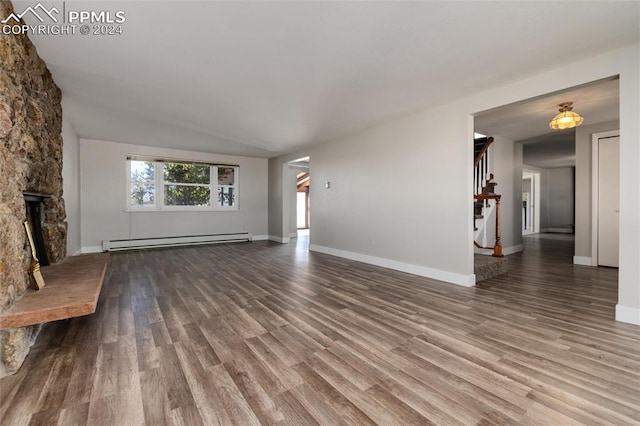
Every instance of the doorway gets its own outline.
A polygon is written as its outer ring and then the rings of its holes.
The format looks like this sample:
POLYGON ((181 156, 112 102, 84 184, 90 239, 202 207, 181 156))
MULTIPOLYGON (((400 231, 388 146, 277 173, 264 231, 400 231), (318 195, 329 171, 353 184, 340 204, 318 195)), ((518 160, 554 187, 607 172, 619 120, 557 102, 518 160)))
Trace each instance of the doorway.
POLYGON ((526 169, 522 171, 522 235, 538 234, 540 231, 540 173, 538 172, 527 170, 526 169))
POLYGON ((296 214, 296 219, 298 234, 299 234, 303 231, 308 231, 310 227, 310 182, 310 176, 308 170, 306 171, 298 171, 296 178, 297 182, 296 214))
POLYGON ((310 228, 310 168, 309 157, 304 157, 286 163, 285 165, 287 174, 285 187, 287 208, 285 207, 289 214, 283 227, 288 230, 288 234, 290 238, 296 238, 302 236, 308 236, 310 228))
POLYGON ((522 183, 522 235, 528 235, 540 233, 540 173, 538 172, 526 170, 523 170, 522 183))

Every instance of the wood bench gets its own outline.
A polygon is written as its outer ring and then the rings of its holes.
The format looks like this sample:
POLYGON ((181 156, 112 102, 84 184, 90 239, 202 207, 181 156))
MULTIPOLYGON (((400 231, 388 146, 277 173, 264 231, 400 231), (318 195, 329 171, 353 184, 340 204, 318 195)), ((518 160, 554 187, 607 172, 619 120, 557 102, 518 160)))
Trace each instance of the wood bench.
POLYGON ((104 278, 109 257, 109 253, 98 253, 70 257, 66 258, 58 264, 42 267, 41 271, 46 285, 41 290, 27 289, 23 297, 19 299, 6 311, 0 314, 0 329, 6 329, 15 328, 91 314, 95 311, 104 278))

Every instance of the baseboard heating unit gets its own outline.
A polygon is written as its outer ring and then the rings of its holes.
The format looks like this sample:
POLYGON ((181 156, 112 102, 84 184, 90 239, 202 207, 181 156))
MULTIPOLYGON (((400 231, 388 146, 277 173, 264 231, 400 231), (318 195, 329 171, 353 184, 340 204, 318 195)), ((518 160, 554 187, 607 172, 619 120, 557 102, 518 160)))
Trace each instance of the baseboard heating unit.
POLYGON ((103 240, 102 245, 102 250, 107 252, 111 251, 141 249, 158 247, 171 247, 208 244, 219 243, 252 241, 253 237, 251 233, 227 233, 225 234, 199 235, 193 236, 158 237, 150 238, 110 240, 103 240))

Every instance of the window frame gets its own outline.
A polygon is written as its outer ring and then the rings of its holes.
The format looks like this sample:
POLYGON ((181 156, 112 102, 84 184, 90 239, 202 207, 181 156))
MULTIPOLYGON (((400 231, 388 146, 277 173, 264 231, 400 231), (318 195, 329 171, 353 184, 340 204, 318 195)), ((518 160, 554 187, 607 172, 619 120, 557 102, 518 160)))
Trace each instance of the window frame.
POLYGON ((160 180, 162 181, 162 196, 160 205, 162 209, 176 209, 180 210, 187 208, 190 210, 194 210, 201 209, 208 210, 213 207, 212 192, 213 188, 211 175, 217 166, 215 165, 181 161, 166 161, 159 163, 162 167, 162 175, 160 180), (165 203, 166 198, 165 195, 167 186, 182 187, 206 187, 209 191, 209 205, 169 205, 165 203), (170 182, 165 180, 165 171, 164 166, 168 164, 195 165, 200 167, 209 166, 209 183, 170 182))
POLYGON ((152 204, 142 205, 131 204, 132 181, 131 176, 131 161, 150 161, 138 158, 132 159, 128 158, 126 162, 127 180, 126 207, 126 211, 153 211, 157 210, 158 197, 157 190, 157 165, 154 161, 154 178, 153 182, 154 186, 154 201, 152 204))
POLYGON ((235 164, 214 163, 180 159, 158 158, 152 158, 134 155, 128 155, 126 159, 127 186, 126 190, 126 212, 172 212, 181 211, 185 212, 204 211, 240 211, 239 195, 240 191, 239 165, 235 164), (147 205, 137 205, 131 204, 131 191, 132 187, 131 170, 131 161, 141 161, 154 163, 154 203, 147 205), (165 189, 166 185, 187 186, 205 186, 210 189, 209 206, 171 205, 165 205, 165 189), (198 184, 171 182, 164 182, 164 167, 166 163, 183 164, 190 164, 210 167, 209 184, 198 184), (233 206, 224 206, 219 203, 218 191, 220 187, 225 188, 233 188, 235 202, 233 206), (234 185, 219 185, 218 180, 218 168, 232 168, 234 175, 234 185))

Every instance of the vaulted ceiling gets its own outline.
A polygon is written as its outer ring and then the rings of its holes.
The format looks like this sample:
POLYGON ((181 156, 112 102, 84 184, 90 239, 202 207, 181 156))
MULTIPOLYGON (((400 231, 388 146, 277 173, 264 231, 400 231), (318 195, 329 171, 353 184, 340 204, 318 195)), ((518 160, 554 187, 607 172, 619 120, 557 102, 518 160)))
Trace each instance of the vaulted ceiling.
MULTIPOLYGON (((377 122, 529 76, 558 65, 639 41, 639 2, 475 2, 453 1, 404 2, 297 2, 112 1, 66 2, 66 7, 89 10, 122 10, 126 12, 122 35, 31 36, 64 94, 65 110, 79 137, 203 151, 264 157, 271 157, 372 125, 377 122)), ((14 1, 16 10, 21 10, 34 2, 14 1)), ((555 100, 546 115, 553 115, 555 100)))

